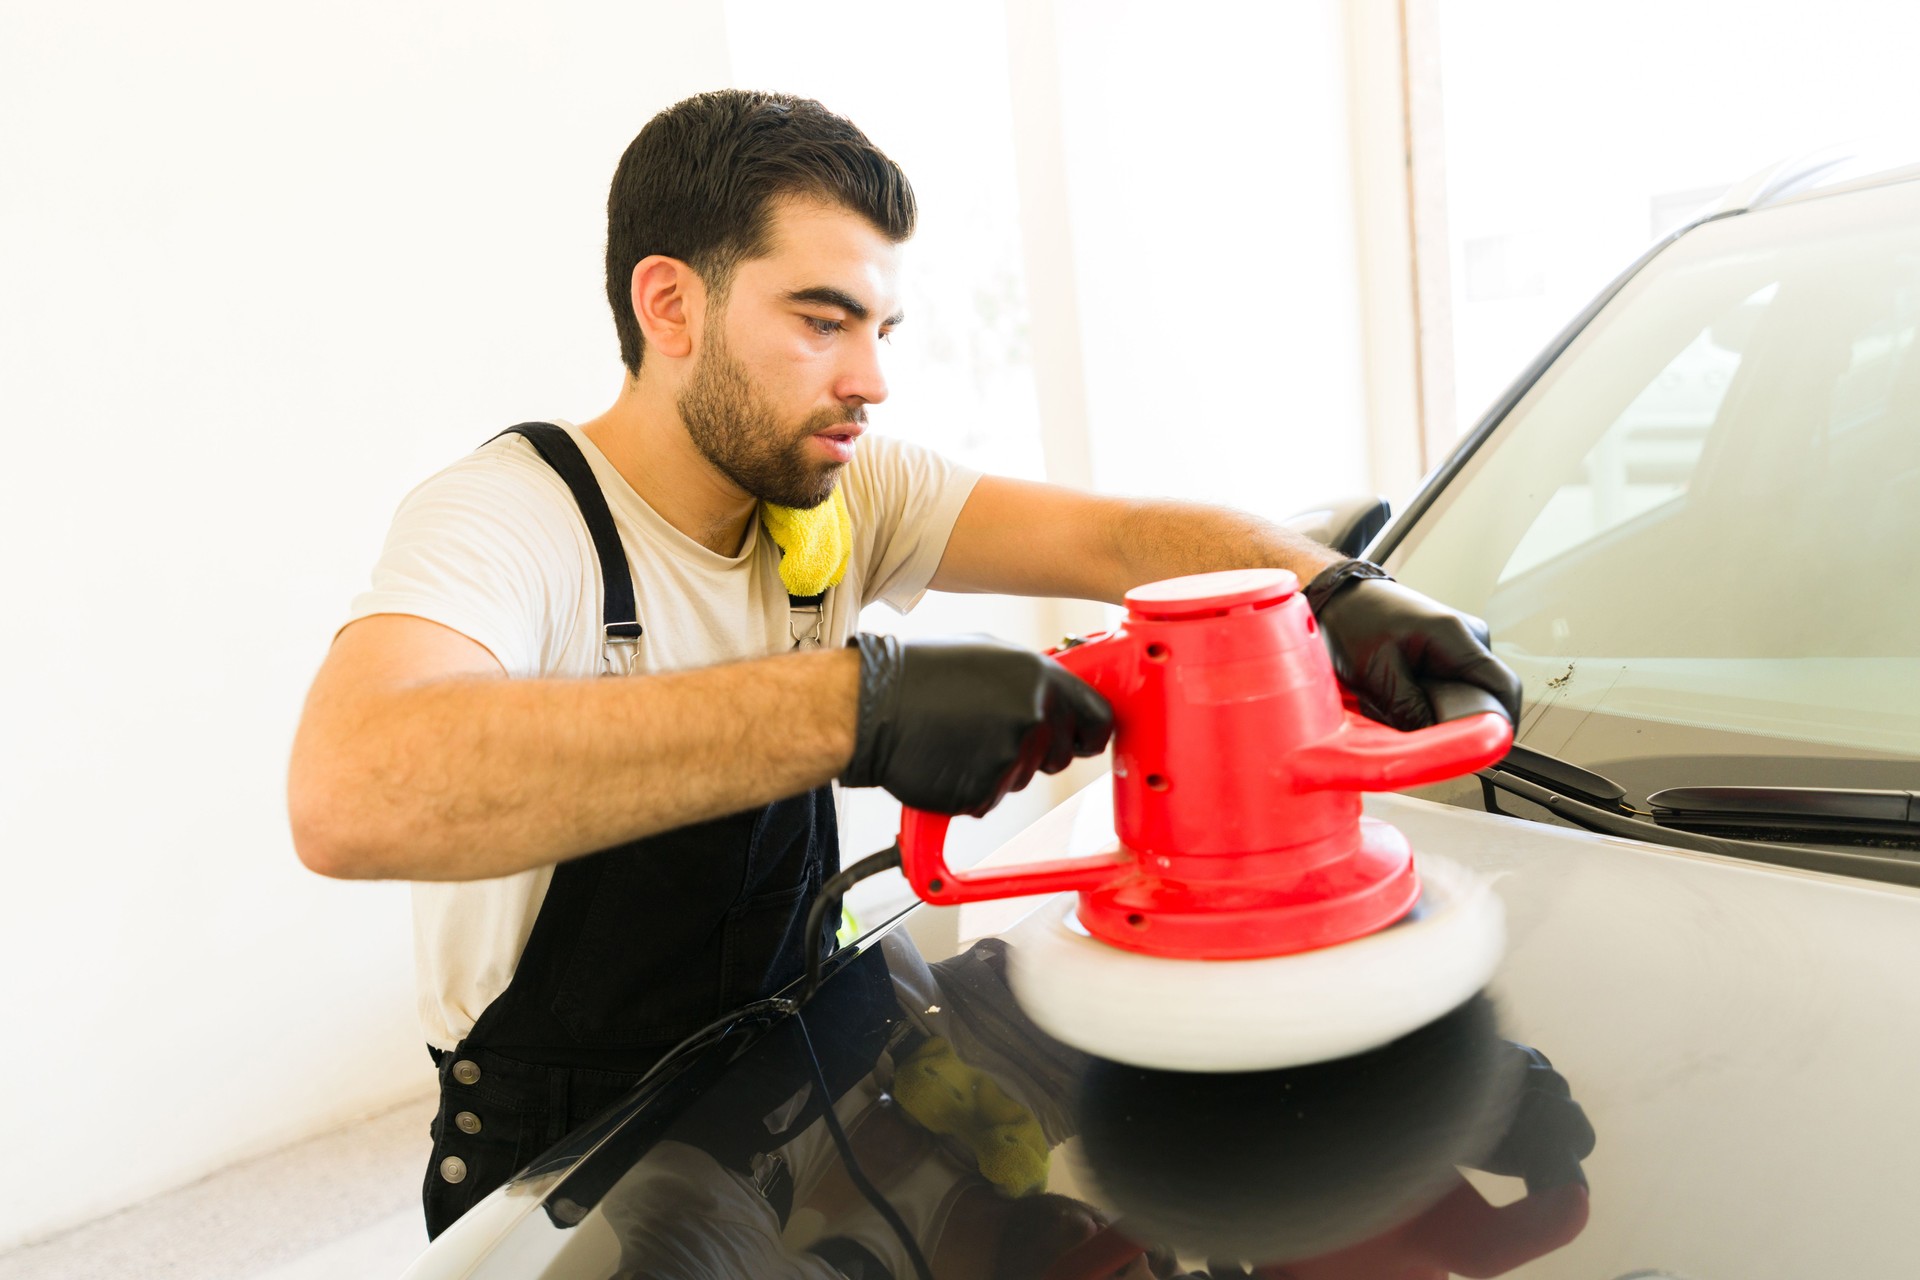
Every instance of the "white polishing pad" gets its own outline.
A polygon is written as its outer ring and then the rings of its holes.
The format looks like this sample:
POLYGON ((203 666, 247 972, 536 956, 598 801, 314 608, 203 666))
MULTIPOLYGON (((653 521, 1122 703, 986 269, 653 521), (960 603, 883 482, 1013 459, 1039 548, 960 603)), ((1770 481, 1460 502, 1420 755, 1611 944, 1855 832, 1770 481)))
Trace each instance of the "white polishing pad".
POLYGON ((1489 884, 1461 866, 1438 857, 1416 856, 1423 892, 1414 913, 1379 933, 1319 950, 1263 959, 1197 960, 1157 957, 1124 950, 1089 936, 1076 918, 1077 895, 1059 894, 1008 932, 1011 986, 1022 1008, 1050 1035, 1086 1053, 1138 1066, 1188 1072, 1258 1071, 1329 1061, 1376 1049, 1439 1018, 1488 985, 1505 945, 1503 906, 1489 884))

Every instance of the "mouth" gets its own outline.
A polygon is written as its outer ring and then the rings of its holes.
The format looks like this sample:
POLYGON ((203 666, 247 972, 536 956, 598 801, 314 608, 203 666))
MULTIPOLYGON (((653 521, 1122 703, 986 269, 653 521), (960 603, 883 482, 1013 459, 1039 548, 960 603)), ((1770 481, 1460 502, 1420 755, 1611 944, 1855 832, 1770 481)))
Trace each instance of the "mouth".
POLYGON ((865 425, 855 422, 844 422, 814 433, 816 437, 840 443, 850 444, 865 432, 865 425))
POLYGON ((858 422, 843 422, 812 434, 812 440, 819 444, 832 463, 845 464, 852 461, 855 451, 855 443, 866 427, 858 422))

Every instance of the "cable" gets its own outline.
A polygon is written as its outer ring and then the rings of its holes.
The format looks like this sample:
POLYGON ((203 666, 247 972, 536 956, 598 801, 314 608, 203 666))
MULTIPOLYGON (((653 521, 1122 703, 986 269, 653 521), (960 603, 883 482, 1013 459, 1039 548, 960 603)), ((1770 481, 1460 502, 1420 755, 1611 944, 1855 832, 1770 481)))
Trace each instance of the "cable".
POLYGON ((767 1012, 793 1016, 801 1032, 813 1076, 824 1102, 824 1118, 850 1180, 896 1235, 914 1267, 919 1280, 933 1280, 932 1272, 919 1246, 899 1214, 870 1181, 861 1168, 834 1107, 834 1102, 801 1012, 817 991, 822 979, 823 956, 817 940, 829 912, 837 915, 846 890, 854 883, 902 864, 898 842, 827 878, 808 914, 805 936, 808 942, 805 982, 797 999, 770 997, 741 1006, 692 1033, 659 1059, 634 1086, 636 1090, 686 1053, 710 1039, 723 1038, 738 1021, 767 1012))
MULTIPOLYGON (((686 1037, 661 1057, 634 1085, 636 1089, 705 1039, 724 1037, 736 1021, 766 1013, 793 1015, 812 998, 820 984, 823 958, 818 945, 808 945, 804 986, 798 998, 770 997, 754 1001, 730 1011, 686 1037)), ((837 915, 841 898, 851 885, 882 871, 898 867, 902 861, 897 842, 886 849, 865 858, 827 879, 808 914, 805 936, 810 941, 816 939, 829 909, 837 915)))
MULTIPOLYGON (((850 1180, 891 1229, 909 1257, 919 1280, 933 1280, 931 1268, 904 1220, 868 1178, 861 1167, 835 1109, 835 1101, 826 1082, 802 1012, 820 985, 823 956, 818 945, 810 945, 804 985, 792 1008, 807 1051, 812 1072, 823 1099, 824 1120, 850 1180)), ((828 878, 809 912, 805 938, 816 941, 827 917, 838 914, 846 890, 858 881, 901 865, 901 852, 897 841, 884 850, 866 857, 828 878)))
POLYGON ((808 944, 805 981, 795 1007, 803 1006, 811 1000, 820 983, 823 957, 817 943, 823 923, 829 914, 838 916, 845 891, 860 880, 901 865, 902 857, 898 841, 885 849, 864 858, 827 879, 809 912, 804 936, 808 944))
MULTIPOLYGON (((815 1082, 821 1091, 825 1122, 850 1180, 887 1224, 905 1250, 919 1280, 933 1280, 932 1271, 921 1249, 897 1211, 869 1180, 860 1166, 849 1139, 837 1115, 835 1103, 814 1050, 803 1012, 796 1012, 795 1022, 799 1026, 808 1054, 815 1082)), ((897 847, 892 851, 897 865, 897 847)))
POLYGON ((707 1047, 700 1042, 709 1039, 716 1041, 723 1039, 737 1021, 769 1013, 786 1015, 796 1012, 798 1007, 794 1001, 779 997, 771 997, 748 1003, 732 1010, 692 1033, 659 1058, 632 1086, 632 1090, 637 1090, 665 1068, 673 1064, 684 1054, 696 1048, 707 1047))

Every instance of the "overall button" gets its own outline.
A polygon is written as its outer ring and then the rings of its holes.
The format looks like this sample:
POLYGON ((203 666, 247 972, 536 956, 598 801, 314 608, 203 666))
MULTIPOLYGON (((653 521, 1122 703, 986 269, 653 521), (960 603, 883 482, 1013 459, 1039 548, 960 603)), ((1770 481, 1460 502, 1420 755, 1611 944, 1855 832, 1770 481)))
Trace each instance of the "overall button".
POLYGON ((455 1124, 462 1132, 470 1135, 480 1133, 482 1126, 479 1116, 470 1111, 462 1111, 455 1116, 455 1124))
POLYGON ((439 1168, 440 1174, 445 1181, 451 1184, 457 1184, 463 1181, 467 1175, 467 1166, 460 1157, 450 1156, 441 1161, 439 1168))
POLYGON ((475 1085, 481 1077, 480 1069, 474 1061, 462 1059, 455 1063, 452 1074, 457 1081, 464 1085, 475 1085))

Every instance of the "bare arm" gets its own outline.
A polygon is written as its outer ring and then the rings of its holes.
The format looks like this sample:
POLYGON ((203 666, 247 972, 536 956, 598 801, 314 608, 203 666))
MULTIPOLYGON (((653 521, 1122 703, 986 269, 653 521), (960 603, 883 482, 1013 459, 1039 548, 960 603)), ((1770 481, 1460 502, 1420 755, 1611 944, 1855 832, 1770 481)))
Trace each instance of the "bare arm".
POLYGON ((801 653, 672 674, 617 679, 509 680, 488 650, 462 634, 410 615, 376 615, 351 624, 337 638, 311 690, 294 745, 289 781, 289 806, 296 849, 310 869, 335 877, 464 880, 508 875, 795 794, 836 777, 854 748, 859 663, 851 650, 801 653))
POLYGON ((1118 604, 1130 588, 1166 578, 1223 569, 1278 566, 1293 571, 1304 584, 1323 568, 1343 558, 1328 548, 1259 518, 1225 508, 1161 500, 1131 500, 1090 494, 1062 487, 989 476, 978 481, 958 519, 931 586, 937 590, 1083 598, 1118 604))

